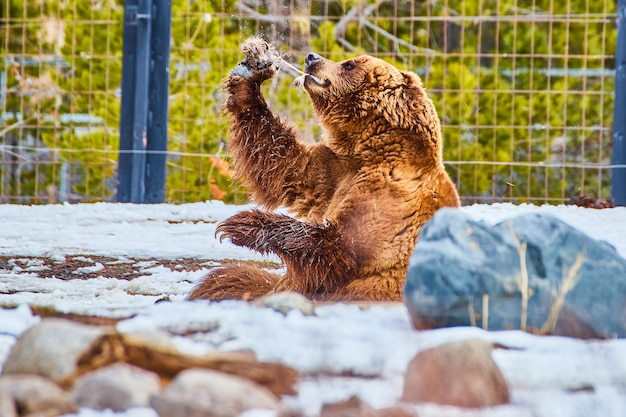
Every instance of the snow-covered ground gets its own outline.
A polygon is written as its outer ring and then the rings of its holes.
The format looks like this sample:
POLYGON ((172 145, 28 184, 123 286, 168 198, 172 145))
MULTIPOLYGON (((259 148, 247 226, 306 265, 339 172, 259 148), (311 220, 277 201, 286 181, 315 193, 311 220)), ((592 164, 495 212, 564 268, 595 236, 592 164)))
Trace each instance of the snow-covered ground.
MULTIPOLYGON (((306 317, 294 310, 285 316, 268 309, 259 309, 243 302, 186 302, 184 297, 209 268, 225 260, 278 262, 274 257, 263 257, 214 238, 216 223, 246 207, 224 205, 220 201, 181 205, 137 205, 102 203, 94 204, 31 206, 0 205, 0 255, 13 259, 11 265, 0 271, 0 307, 21 305, 16 309, 0 309, 0 366, 19 334, 38 321, 26 305, 49 306, 61 312, 128 318, 117 325, 121 331, 142 331, 205 328, 212 323, 220 323, 215 331, 198 333, 176 339, 181 350, 200 353, 218 350, 253 349, 260 360, 281 362, 299 369, 301 377, 298 387, 299 395, 282 400, 288 406, 315 416, 323 403, 344 400, 355 394, 376 408, 395 404, 402 391, 403 375, 409 361, 417 352, 451 341, 478 337, 516 349, 496 349, 493 354, 512 390, 512 404, 479 411, 464 411, 449 407, 422 405, 417 407, 420 416, 472 416, 621 417, 626 415, 626 340, 584 341, 559 337, 535 336, 517 331, 489 332, 476 328, 454 328, 418 332, 412 329, 405 308, 400 304, 374 306, 366 309, 342 304, 317 307, 315 316, 306 317), (115 258, 121 263, 142 263, 140 276, 131 280, 97 276, 102 265, 95 261, 74 278, 41 278, 43 265, 31 257, 45 258, 58 263, 81 254, 88 265, 91 257, 115 258), (200 270, 186 270, 183 263, 171 268, 147 262, 143 258, 175 260, 194 258, 202 260, 200 270), (154 303, 164 298, 174 302, 154 303)), ((493 223, 530 211, 552 214, 593 237, 613 244, 621 255, 626 257, 626 208, 597 210, 568 206, 542 206, 498 204, 469 206, 461 209, 475 218, 493 223)), ((157 417, 151 409, 134 409, 125 413, 99 412, 83 409, 78 416, 157 417)), ((247 413, 247 417, 269 415, 265 413, 247 413)))

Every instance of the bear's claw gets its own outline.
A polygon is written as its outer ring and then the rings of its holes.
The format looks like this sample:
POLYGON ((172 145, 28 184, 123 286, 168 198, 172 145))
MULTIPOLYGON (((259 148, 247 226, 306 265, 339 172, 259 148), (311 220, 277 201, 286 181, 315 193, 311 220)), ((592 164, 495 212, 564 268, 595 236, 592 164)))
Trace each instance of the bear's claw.
POLYGON ((238 213, 226 219, 217 226, 216 231, 216 236, 219 236, 220 242, 227 238, 233 245, 247 247, 259 251, 268 251, 258 246, 267 240, 265 227, 268 221, 266 214, 258 210, 252 210, 238 213))

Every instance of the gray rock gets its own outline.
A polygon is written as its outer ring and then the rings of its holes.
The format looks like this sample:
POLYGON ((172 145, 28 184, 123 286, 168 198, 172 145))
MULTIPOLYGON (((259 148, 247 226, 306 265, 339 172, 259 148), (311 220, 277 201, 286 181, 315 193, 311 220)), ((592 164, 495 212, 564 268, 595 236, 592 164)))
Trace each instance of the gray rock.
POLYGON ((518 329, 584 338, 626 336, 626 263, 609 244, 595 240, 556 218, 545 214, 526 214, 493 226, 472 220, 459 209, 441 209, 422 230, 418 244, 411 258, 405 289, 405 300, 415 327, 419 329, 452 326, 482 325, 491 330, 518 329))
POLYGON ((73 396, 80 406, 99 410, 110 409, 114 411, 123 411, 133 407, 147 407, 151 396, 157 394, 161 389, 159 375, 125 363, 118 363, 87 373, 75 382, 73 396))
POLYGON ((229 417, 236 416, 249 409, 266 409, 277 410, 278 402, 275 396, 265 388, 246 379, 211 370, 193 368, 181 372, 163 392, 152 397, 150 403, 153 408, 157 411, 160 417, 229 417))
MULTIPOLYGON (((0 377, 0 395, 3 403, 6 396, 12 398, 16 409, 20 411, 20 415, 29 415, 45 417, 55 417, 61 415, 78 411, 78 407, 69 394, 63 390, 53 382, 43 377, 36 375, 7 375, 0 377)), ((8 416, 10 416, 10 407, 8 416)), ((6 414, 0 414, 4 417, 6 414)))
POLYGON ((255 300, 252 302, 255 306, 263 308, 270 308, 285 315, 292 310, 297 310, 307 317, 315 314, 315 308, 312 302, 300 293, 289 291, 284 291, 271 294, 255 300))
POLYGON ((105 327, 86 325, 67 320, 54 318, 46 318, 22 334, 17 340, 5 362, 2 373, 6 375, 11 374, 34 374, 47 377, 57 382, 70 375, 75 371, 78 358, 84 353, 94 340, 109 330, 105 327))
POLYGON ((508 403, 510 398, 508 388, 503 376, 491 356, 492 345, 480 340, 467 340, 447 344, 418 353, 412 360, 405 375, 405 382, 401 401, 415 403, 425 402, 469 408, 477 408, 488 407, 508 403))

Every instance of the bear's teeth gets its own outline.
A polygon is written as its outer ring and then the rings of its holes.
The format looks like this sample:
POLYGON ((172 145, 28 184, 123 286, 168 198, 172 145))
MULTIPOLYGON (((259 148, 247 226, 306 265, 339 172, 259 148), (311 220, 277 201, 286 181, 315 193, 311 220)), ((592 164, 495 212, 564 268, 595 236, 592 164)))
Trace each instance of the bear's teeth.
POLYGON ((316 84, 323 87, 327 87, 330 85, 330 81, 326 79, 321 79, 311 74, 305 74, 296 78, 292 84, 293 87, 299 88, 304 86, 305 79, 307 76, 313 79, 316 84))
POLYGON ((325 88, 331 85, 331 81, 326 78, 322 79, 310 74, 309 75, 316 83, 318 85, 325 88))
POLYGON ((298 88, 303 87, 304 83, 304 78, 305 80, 306 75, 302 75, 298 77, 293 81, 292 86, 298 88))

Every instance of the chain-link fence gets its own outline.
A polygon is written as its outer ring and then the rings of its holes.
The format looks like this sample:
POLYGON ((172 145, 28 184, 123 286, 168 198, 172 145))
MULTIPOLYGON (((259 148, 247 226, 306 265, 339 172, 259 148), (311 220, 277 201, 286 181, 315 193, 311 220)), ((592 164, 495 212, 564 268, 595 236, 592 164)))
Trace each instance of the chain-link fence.
MULTIPOLYGON (((611 127, 613 119, 617 0, 495 0, 383 1, 243 0, 239 1, 172 1, 172 17, 166 201, 179 203, 216 198, 231 202, 245 201, 245 192, 234 181, 224 149, 227 121, 221 117, 222 80, 240 59, 237 46, 250 35, 260 33, 278 45, 291 62, 300 67, 308 50, 336 60, 367 52, 421 75, 442 119, 445 164, 459 189, 464 203, 505 201, 560 203, 582 193, 601 199, 610 198, 611 127)), ((119 121, 124 6, 122 0, 87 0, 43 1, 9 0, 0 9, 0 202, 39 203, 113 200, 115 195, 119 121)), ((307 142, 323 137, 304 92, 289 87, 294 75, 284 72, 264 87, 272 108, 294 122, 307 142)))

